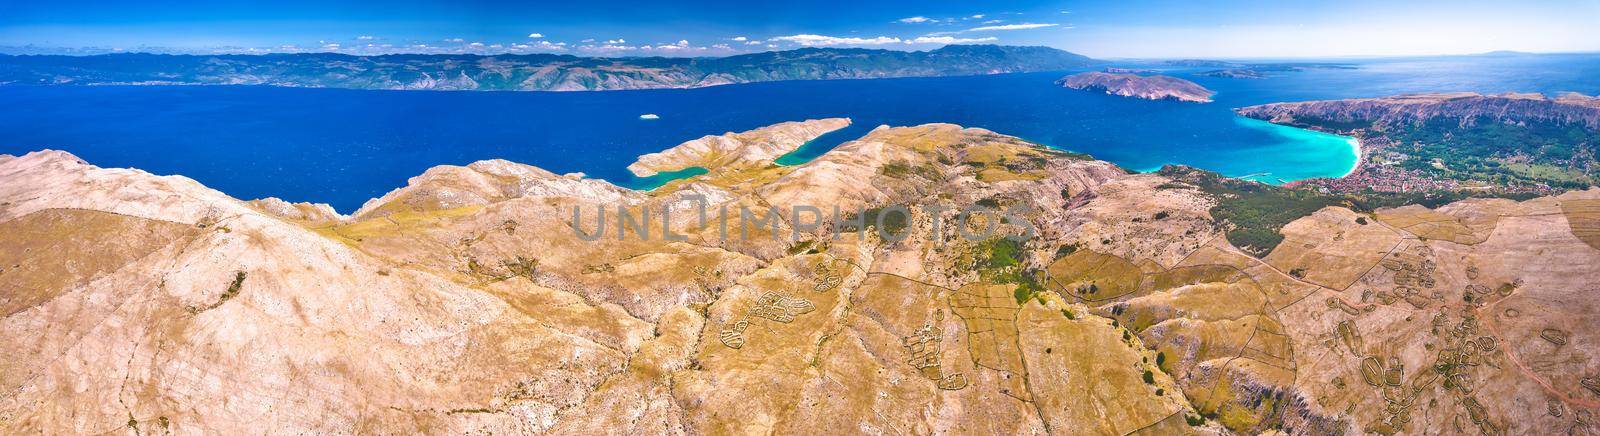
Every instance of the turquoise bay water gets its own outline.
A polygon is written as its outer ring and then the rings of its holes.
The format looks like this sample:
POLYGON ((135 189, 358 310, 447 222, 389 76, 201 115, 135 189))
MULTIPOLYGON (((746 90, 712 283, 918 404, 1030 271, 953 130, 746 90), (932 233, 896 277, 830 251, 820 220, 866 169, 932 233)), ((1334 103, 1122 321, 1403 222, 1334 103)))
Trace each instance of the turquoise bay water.
POLYGON ((709 173, 708 169, 701 167, 691 167, 676 171, 660 172, 654 175, 645 177, 633 177, 629 187, 636 189, 651 190, 660 187, 671 181, 679 179, 692 177, 709 173))
MULTIPOLYGON (((1284 126, 1245 117, 1235 117, 1235 122, 1241 126, 1266 132, 1274 138, 1257 146, 1241 150, 1229 150, 1224 152, 1238 155, 1242 158, 1257 158, 1261 155, 1271 156, 1281 165, 1304 165, 1316 167, 1345 167, 1346 171, 1324 177, 1340 177, 1352 170, 1359 159, 1359 146, 1355 138, 1327 133, 1284 126)), ((1268 172, 1234 176, 1264 183, 1279 184, 1293 181, 1268 172)), ((1145 168, 1135 170, 1150 171, 1155 169, 1145 168)))
POLYGON ((810 141, 793 151, 777 158, 774 162, 780 165, 790 166, 799 165, 810 161, 832 150, 835 146, 856 138, 862 133, 858 127, 854 129, 848 128, 841 129, 826 133, 810 141))
POLYGON ((1257 80, 1204 77, 1184 68, 1170 72, 1218 91, 1215 103, 1199 104, 1139 100, 1065 89, 1051 83, 1067 72, 960 77, 760 83, 699 89, 601 92, 483 92, 377 91, 224 86, 208 87, 56 87, 0 86, 0 153, 17 154, 47 148, 66 150, 102 167, 136 167, 159 174, 182 174, 241 199, 275 196, 292 201, 326 202, 347 213, 433 166, 499 158, 535 165, 558 173, 579 172, 634 188, 652 188, 673 175, 635 178, 624 169, 635 157, 703 136, 810 118, 851 117, 855 124, 816 140, 781 160, 785 165, 806 161, 881 124, 901 126, 940 122, 983 128, 1147 171, 1174 162, 1271 183, 1344 174, 1354 160, 1345 138, 1240 119, 1230 109, 1260 103, 1442 91, 1600 93, 1600 55, 1532 56, 1365 60, 1355 69, 1308 70, 1257 80), (644 113, 660 114, 659 120, 639 120, 644 113))

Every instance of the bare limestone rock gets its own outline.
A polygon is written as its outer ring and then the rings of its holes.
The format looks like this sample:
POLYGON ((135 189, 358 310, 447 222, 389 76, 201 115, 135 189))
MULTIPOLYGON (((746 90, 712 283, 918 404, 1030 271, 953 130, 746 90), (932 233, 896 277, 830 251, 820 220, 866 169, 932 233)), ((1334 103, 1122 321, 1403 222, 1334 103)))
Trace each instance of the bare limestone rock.
POLYGON ((1284 242, 1260 259, 1231 246, 1209 210, 1218 199, 1191 184, 1154 174, 1129 174, 1112 165, 981 129, 931 125, 880 128, 800 166, 755 165, 812 133, 773 135, 713 154, 673 152, 716 171, 643 192, 500 160, 433 168, 350 216, 270 198, 245 203, 181 177, 94 167, 66 153, 47 151, 0 159, 0 357, 0 432, 11 433, 858 433, 1466 433, 1551 434, 1586 427, 1600 401, 1595 395, 1595 277, 1600 275, 1600 188, 1526 200, 1467 200, 1431 209, 1410 206, 1365 213, 1330 206, 1282 227, 1284 242), (909 232, 905 240, 797 222, 788 213, 806 205, 878 212, 892 203, 917 206, 906 218, 866 223, 909 232), (995 234, 974 241, 961 236, 956 209, 973 204, 1012 211, 999 228, 1034 227, 1037 237, 1014 242, 995 234), (749 238, 722 235, 714 213, 741 207, 782 212, 749 238), (617 232, 619 211, 648 212, 650 237, 617 232), (702 223, 693 211, 701 203, 714 218, 702 223), (606 234, 588 239, 597 229, 604 206, 606 234))

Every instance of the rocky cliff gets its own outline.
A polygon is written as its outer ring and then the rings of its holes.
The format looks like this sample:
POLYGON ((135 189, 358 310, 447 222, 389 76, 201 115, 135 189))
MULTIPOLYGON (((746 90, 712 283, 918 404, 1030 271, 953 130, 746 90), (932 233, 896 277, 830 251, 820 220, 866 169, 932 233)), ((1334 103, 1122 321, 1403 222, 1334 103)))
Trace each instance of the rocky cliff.
POLYGON ((1588 429, 1600 401, 1595 369, 1594 282, 1600 263, 1600 189, 1529 200, 1470 200, 1430 209, 1414 206, 1360 213, 1333 205, 1282 226, 1285 242, 1260 259, 1235 248, 1211 210, 1230 193, 1157 174, 1129 174, 1111 165, 980 129, 934 124, 879 128, 801 166, 738 165, 642 192, 499 160, 435 168, 348 217, 329 216, 314 206, 238 201, 183 177, 96 167, 60 151, 0 159, 0 356, 0 433, 858 433, 1316 433, 1553 433, 1588 429), (701 200, 714 218, 720 208, 778 212, 742 237, 738 219, 726 234, 692 212, 701 200), (1011 211, 1012 217, 962 219, 957 209, 974 204, 1011 211), (649 239, 624 222, 671 207, 679 216, 645 219, 649 239), (849 221, 835 231, 813 223, 849 221))
POLYGON ((1369 128, 1383 129, 1439 121, 1446 121, 1464 126, 1486 123, 1523 124, 1530 123, 1575 124, 1600 132, 1600 99, 1570 92, 1554 98, 1532 93, 1511 93, 1492 95, 1464 92, 1454 93, 1416 94, 1374 98, 1265 104, 1235 109, 1243 116, 1279 123, 1307 126, 1327 126, 1346 129, 1369 128))
POLYGON ((720 58, 595 58, 548 54, 518 55, 398 55, 358 56, 324 53, 253 55, 176 55, 122 54, 87 56, 0 56, 0 84, 60 85, 155 84, 245 85, 370 89, 567 91, 683 88, 782 80, 814 80, 970 75, 1059 70, 1088 66, 1092 59, 1052 48, 981 45, 953 45, 934 50, 914 52, 887 50, 815 48, 747 54, 720 58))
POLYGON ((1172 100, 1202 103, 1210 102, 1215 92, 1190 81, 1169 76, 1157 75, 1142 76, 1130 74, 1118 74, 1095 72, 1089 72, 1067 76, 1055 82, 1065 87, 1075 89, 1101 91, 1113 95, 1154 100, 1172 100))

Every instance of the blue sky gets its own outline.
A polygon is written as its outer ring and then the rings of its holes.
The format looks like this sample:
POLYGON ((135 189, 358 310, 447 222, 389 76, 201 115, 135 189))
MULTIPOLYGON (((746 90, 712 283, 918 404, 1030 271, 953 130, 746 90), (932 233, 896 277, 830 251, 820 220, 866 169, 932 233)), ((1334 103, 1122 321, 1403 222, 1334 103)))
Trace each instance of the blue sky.
POLYGON ((1066 1, 693 1, 414 1, 358 2, 288 0, 275 2, 211 1, 205 2, 149 1, 0 0, 0 52, 95 52, 99 51, 230 52, 462 53, 539 52, 618 56, 713 56, 811 46, 862 47, 922 50, 954 43, 984 43, 1051 46, 1098 57, 1306 57, 1472 53, 1496 50, 1548 52, 1600 51, 1600 0, 1476 1, 1133 0, 1110 2, 1066 1))

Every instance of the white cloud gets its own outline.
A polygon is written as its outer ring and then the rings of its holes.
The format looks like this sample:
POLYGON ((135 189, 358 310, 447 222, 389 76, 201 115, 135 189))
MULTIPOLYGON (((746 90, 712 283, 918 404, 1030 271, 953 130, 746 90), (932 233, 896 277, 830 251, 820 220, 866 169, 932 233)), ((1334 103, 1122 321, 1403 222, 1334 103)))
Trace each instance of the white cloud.
POLYGON ((374 40, 377 38, 376 37, 368 35, 362 35, 355 38, 358 40, 367 41, 374 40))
POLYGON ((760 45, 764 43, 761 41, 749 41, 744 43, 746 44, 744 45, 750 45, 754 46, 755 45, 760 45))
POLYGON ((595 41, 595 39, 591 38, 587 38, 580 40, 580 42, 585 43, 591 43, 595 41))
POLYGON ((607 52, 630 51, 639 49, 639 47, 611 44, 607 44, 599 46, 584 46, 579 48, 586 51, 607 52))
POLYGON ((903 41, 898 38, 882 36, 872 38, 838 37, 810 34, 799 34, 772 38, 771 41, 789 42, 804 46, 866 45, 879 45, 899 43, 903 41))
POLYGON ((562 42, 553 43, 549 41, 539 41, 527 44, 519 43, 515 43, 510 46, 511 51, 516 52, 539 51, 563 51, 567 50, 566 43, 562 42))
POLYGON ((541 33, 531 33, 526 37, 531 38, 535 38, 535 39, 539 38, 543 38, 545 36, 541 33))
POLYGON ((914 17, 903 18, 896 21, 903 23, 923 23, 928 22, 933 20, 923 16, 912 16, 914 17))
POLYGON ((445 39, 444 42, 457 43, 462 43, 466 41, 462 38, 448 38, 450 39, 445 39))
POLYGON ((971 19, 982 19, 986 17, 986 15, 984 14, 975 14, 968 17, 971 19))
POLYGON ((1017 24, 996 25, 988 26, 983 26, 965 30, 968 32, 993 31, 1022 30, 1044 28, 1057 26, 1060 24, 1050 23, 1021 23, 1017 24))
POLYGON ((991 42, 999 40, 994 37, 972 38, 960 38, 949 36, 924 36, 905 41, 908 44, 961 44, 968 43, 991 42))
POLYGON ((981 23, 984 24, 995 24, 1000 23, 1005 21, 1003 20, 998 19, 995 19, 991 20, 987 20, 981 23))
POLYGON ((618 39, 614 39, 605 41, 605 44, 612 45, 620 44, 624 44, 627 42, 623 39, 619 38, 618 39))
MULTIPOLYGON (((621 39, 615 39, 600 43, 592 43, 570 47, 581 52, 604 54, 635 52, 656 53, 661 54, 670 53, 677 54, 716 51, 736 51, 730 44, 722 43, 706 46, 693 45, 689 40, 681 40, 670 43, 644 44, 636 46, 623 44, 621 39)), ((555 43, 563 49, 567 48, 564 43, 555 43)))
POLYGON ((340 44, 336 43, 329 43, 323 45, 322 48, 327 49, 336 50, 340 48, 340 44))
POLYGON ((748 38, 744 36, 737 36, 730 39, 733 41, 744 42, 748 40, 748 38))
POLYGON ((704 47, 694 47, 686 40, 681 40, 674 44, 658 44, 654 47, 646 46, 640 47, 643 49, 650 49, 671 51, 686 50, 690 49, 695 50, 704 50, 704 47))
POLYGON ((486 45, 480 42, 474 42, 469 44, 469 46, 474 47, 483 47, 486 45))

